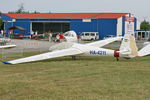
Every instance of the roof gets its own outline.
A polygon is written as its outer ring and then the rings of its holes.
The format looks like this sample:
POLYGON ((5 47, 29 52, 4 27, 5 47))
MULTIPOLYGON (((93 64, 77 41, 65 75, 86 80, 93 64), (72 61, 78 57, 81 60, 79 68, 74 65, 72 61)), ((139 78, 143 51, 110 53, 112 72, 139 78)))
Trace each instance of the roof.
POLYGON ((93 19, 116 19, 126 15, 127 14, 129 13, 4 13, 6 14, 2 14, 8 16, 15 19, 88 19, 86 18, 93 19))

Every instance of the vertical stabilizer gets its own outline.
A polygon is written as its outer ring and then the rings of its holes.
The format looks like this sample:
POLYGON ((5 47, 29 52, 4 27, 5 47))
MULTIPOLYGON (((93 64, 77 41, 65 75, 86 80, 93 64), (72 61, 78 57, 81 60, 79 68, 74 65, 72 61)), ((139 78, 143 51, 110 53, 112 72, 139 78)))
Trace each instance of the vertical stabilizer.
POLYGON ((135 57, 138 56, 138 50, 135 39, 133 35, 131 35, 130 38, 130 44, 131 52, 131 56, 135 57))
POLYGON ((135 39, 133 35, 134 34, 126 33, 122 42, 121 46, 120 47, 120 51, 122 56, 128 58, 136 57, 138 54, 138 49, 136 45, 135 39))
POLYGON ((134 18, 129 12, 129 14, 125 16, 125 29, 126 29, 124 38, 120 47, 120 53, 122 57, 128 58, 132 58, 138 56, 138 48, 137 48, 134 36, 134 18))

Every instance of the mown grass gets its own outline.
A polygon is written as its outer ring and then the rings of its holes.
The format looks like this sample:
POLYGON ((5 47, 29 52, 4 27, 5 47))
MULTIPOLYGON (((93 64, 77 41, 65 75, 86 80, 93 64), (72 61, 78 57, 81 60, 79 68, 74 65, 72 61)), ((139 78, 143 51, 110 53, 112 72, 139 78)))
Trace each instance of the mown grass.
MULTIPOLYGON (((29 63, 14 65, 6 65, 0 62, 0 100, 149 100, 150 98, 150 57, 137 58, 128 60, 126 59, 120 58, 120 61, 116 61, 114 57, 78 57, 77 60, 73 60, 69 57, 63 57, 61 58, 51 59, 37 62, 29 63)), ((31 53, 25 53, 25 56, 34 55, 31 53)), ((9 61, 9 58, 4 59, 9 61)))

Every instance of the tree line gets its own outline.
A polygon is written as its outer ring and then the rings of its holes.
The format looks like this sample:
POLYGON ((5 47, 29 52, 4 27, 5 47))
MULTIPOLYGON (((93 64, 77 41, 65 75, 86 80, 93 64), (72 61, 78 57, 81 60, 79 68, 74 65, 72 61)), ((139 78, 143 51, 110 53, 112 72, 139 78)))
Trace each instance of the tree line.
POLYGON ((150 31, 150 23, 147 21, 145 20, 141 22, 140 27, 141 30, 150 31))
MULTIPOLYGON (((26 11, 25 12, 24 5, 22 2, 21 4, 17 6, 20 7, 15 11, 10 11, 7 13, 41 13, 36 11, 32 12, 26 11)), ((3 20, 0 18, 0 30, 3 29, 2 26, 3 24, 3 20)), ((0 10, 0 15, 1 17, 2 12, 0 10)))

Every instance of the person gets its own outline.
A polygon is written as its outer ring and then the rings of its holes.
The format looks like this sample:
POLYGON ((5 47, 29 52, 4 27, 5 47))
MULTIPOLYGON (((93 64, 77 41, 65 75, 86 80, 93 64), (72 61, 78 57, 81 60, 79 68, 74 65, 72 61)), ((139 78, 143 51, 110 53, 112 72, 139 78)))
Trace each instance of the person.
POLYGON ((60 42, 63 42, 64 37, 62 33, 60 33, 59 36, 60 42))
POLYGON ((53 41, 52 40, 52 34, 53 33, 49 32, 49 42, 53 41))
POLYGON ((48 40, 49 39, 49 35, 48 32, 45 32, 44 37, 44 39, 48 40))
POLYGON ((34 34, 34 32, 32 30, 30 34, 30 39, 32 39, 34 34))
POLYGON ((56 37, 55 42, 60 42, 60 36, 59 38, 60 33, 56 35, 56 37))
POLYGON ((1 34, 3 37, 4 32, 5 31, 1 30, 1 34))
POLYGON ((39 35, 38 34, 37 30, 36 32, 35 30, 35 36, 39 35))
POLYGON ((138 39, 139 40, 141 40, 141 36, 139 34, 138 39))
POLYGON ((10 30, 9 33, 9 38, 13 38, 13 30, 10 30))
POLYGON ((2 37, 1 30, 0 32, 0 37, 2 37))
POLYGON ((3 37, 6 37, 6 30, 4 30, 3 33, 3 37))

